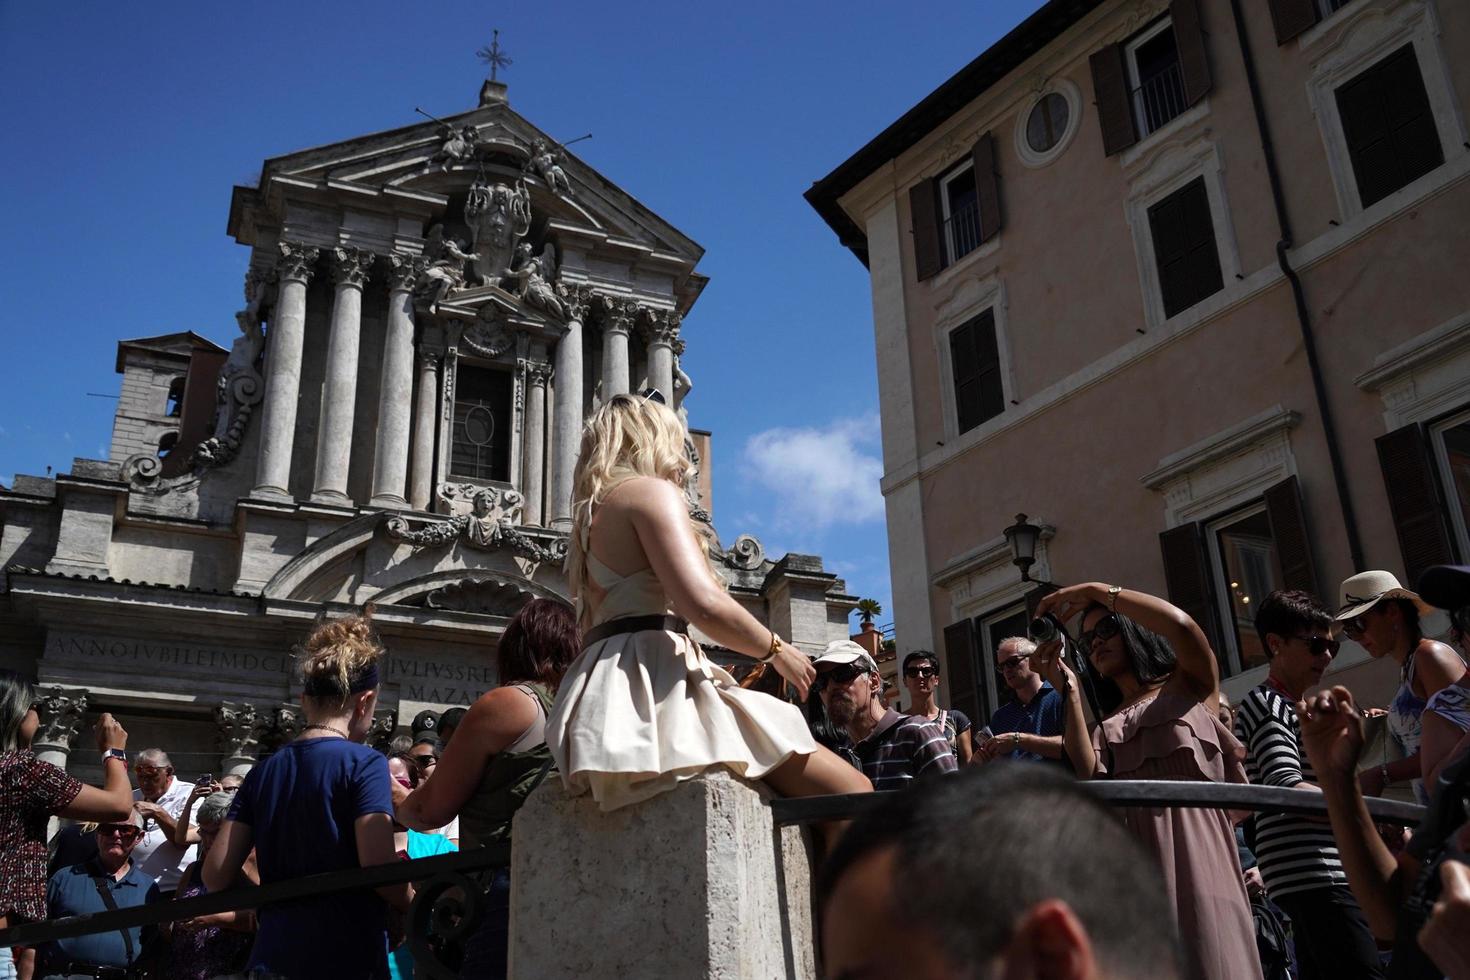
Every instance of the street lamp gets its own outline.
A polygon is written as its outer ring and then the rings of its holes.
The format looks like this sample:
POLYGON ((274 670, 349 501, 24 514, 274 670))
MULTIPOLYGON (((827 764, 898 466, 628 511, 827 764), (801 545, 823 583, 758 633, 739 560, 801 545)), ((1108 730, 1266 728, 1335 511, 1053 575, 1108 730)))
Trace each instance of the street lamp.
POLYGON ((1041 528, 1028 522, 1026 514, 1017 514, 1016 523, 1006 528, 1003 533, 1012 553, 1014 563, 1021 571, 1021 581, 1036 581, 1030 578, 1029 569, 1035 563, 1036 550, 1041 534, 1041 528))

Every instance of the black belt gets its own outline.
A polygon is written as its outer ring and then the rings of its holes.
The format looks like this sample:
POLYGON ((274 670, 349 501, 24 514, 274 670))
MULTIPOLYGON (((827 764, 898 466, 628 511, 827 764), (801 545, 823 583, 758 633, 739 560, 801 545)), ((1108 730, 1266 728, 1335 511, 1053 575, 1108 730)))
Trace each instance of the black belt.
POLYGON ((143 975, 135 969, 75 962, 69 962, 58 968, 48 967, 43 972, 47 974, 76 975, 91 977, 97 980, 135 980, 143 975))
POLYGON ((583 633, 583 650, 587 649, 596 643, 615 635, 645 631, 665 631, 687 635, 689 625, 687 621, 677 616, 654 614, 650 615, 622 617, 608 621, 583 633))

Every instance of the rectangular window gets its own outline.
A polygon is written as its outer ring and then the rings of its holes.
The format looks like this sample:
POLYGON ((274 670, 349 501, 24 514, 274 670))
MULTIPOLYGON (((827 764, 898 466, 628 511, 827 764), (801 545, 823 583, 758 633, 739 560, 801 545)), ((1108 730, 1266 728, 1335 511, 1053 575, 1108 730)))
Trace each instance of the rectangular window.
POLYGON ((1254 616, 1261 600, 1272 591, 1282 587, 1283 578, 1276 544, 1265 506, 1256 505, 1208 523, 1206 532, 1226 649, 1219 651, 1222 675, 1231 675, 1265 663, 1266 656, 1254 627, 1254 616))
POLYGON ((510 465, 512 376, 509 371, 477 366, 460 361, 456 369, 451 468, 454 475, 471 479, 507 482, 510 478, 510 465))
POLYGON ((1171 19, 1165 18, 1126 44, 1125 52, 1137 132, 1141 138, 1157 130, 1183 112, 1190 104, 1186 95, 1177 42, 1171 19))
POLYGON ((940 180, 941 219, 943 224, 944 265, 950 265, 979 246, 982 240, 981 232, 978 191, 972 162, 967 161, 940 180))
POLYGON ((1367 208, 1444 163, 1443 151, 1413 45, 1407 44, 1337 89, 1335 94, 1343 131, 1362 206, 1367 208))
POLYGON ((1004 396, 993 309, 987 311, 949 333, 950 356, 953 378, 955 407, 958 432, 963 433, 1004 411, 1004 396))
POLYGON ((1430 437, 1443 489, 1444 499, 1447 503, 1452 533, 1456 539, 1460 557, 1470 556, 1470 411, 1457 414, 1430 427, 1430 437))
POLYGON ((1201 176, 1147 209, 1165 317, 1171 317, 1223 289, 1223 280, 1205 179, 1201 176))

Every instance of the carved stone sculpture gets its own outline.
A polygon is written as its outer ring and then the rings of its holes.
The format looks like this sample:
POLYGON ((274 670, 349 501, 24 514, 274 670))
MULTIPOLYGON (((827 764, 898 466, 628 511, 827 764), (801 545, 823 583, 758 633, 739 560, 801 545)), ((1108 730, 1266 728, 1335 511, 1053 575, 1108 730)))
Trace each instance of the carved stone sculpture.
POLYGON ((492 580, 478 581, 471 579, 463 580, 431 591, 425 598, 425 605, 429 608, 507 617, 513 616, 533 597, 532 593, 512 583, 492 580))
POLYGON ((32 748, 42 760, 65 768, 67 757, 79 732, 88 704, 88 691, 84 689, 64 689, 58 686, 38 690, 38 698, 34 706, 37 712, 40 724, 32 740, 32 748))
POLYGON ((475 254, 470 257, 474 280, 481 284, 495 284, 506 269, 510 267, 516 246, 530 230, 531 220, 530 198, 524 183, 518 181, 515 188, 502 183, 489 184, 477 180, 470 189, 463 215, 472 232, 472 246, 475 254))
POLYGON ((497 319, 493 306, 489 305, 481 308, 479 317, 465 328, 461 335, 461 343, 472 352, 482 357, 493 359, 499 358, 514 346, 515 336, 506 326, 497 319))
POLYGON ((514 267, 506 270, 505 276, 515 281, 513 292, 528 305, 548 313, 559 320, 566 319, 567 312, 562 300, 548 281, 550 273, 543 274, 546 266, 546 256, 553 250, 549 242, 541 259, 535 256, 529 242, 523 242, 516 247, 514 267))
POLYGON ((248 703, 223 702, 215 709, 215 718, 218 729, 218 744, 221 754, 221 769, 223 774, 238 774, 248 770, 259 757, 261 735, 265 732, 269 719, 258 713, 255 705, 248 703))
POLYGON ((479 254, 466 254, 453 238, 444 238, 435 244, 431 239, 429 264, 419 273, 415 287, 415 295, 424 301, 429 312, 437 312, 437 307, 451 292, 465 285, 465 263, 479 259, 479 254))
POLYGON ((460 539, 472 546, 485 549, 508 549, 520 556, 536 562, 559 562, 565 558, 566 542, 563 537, 544 544, 515 527, 525 501, 516 490, 479 487, 473 484, 451 484, 440 488, 438 496, 449 505, 451 516, 448 520, 431 522, 415 529, 400 515, 387 517, 384 528, 388 538, 408 543, 415 548, 442 546, 460 539))
MULTIPOLYGON (((270 274, 257 270, 247 272, 245 283, 246 308, 235 314, 242 335, 235 340, 221 369, 217 383, 213 434, 194 450, 193 460, 198 466, 217 467, 231 460, 240 448, 249 420, 264 394, 264 381, 257 368, 266 341, 262 329, 262 307, 273 280, 270 274)), ((140 471, 137 475, 146 478, 146 474, 140 471)))
POLYGON ((572 191, 570 183, 563 169, 558 163, 559 153, 548 146, 545 140, 538 138, 533 140, 529 162, 529 167, 545 184, 548 189, 554 194, 572 197, 572 191))
POLYGON ((392 709, 381 708, 374 711, 374 719, 369 728, 366 739, 367 744, 381 752, 386 752, 393 737, 396 726, 396 710, 392 709))
POLYGON ((721 558, 728 566, 742 570, 753 570, 761 566, 764 560, 764 552, 763 547, 757 539, 748 534, 739 535, 730 548, 725 551, 721 558))
POLYGON ((468 124, 457 130, 445 122, 440 129, 442 144, 431 159, 431 164, 438 164, 440 171, 447 171, 451 165, 463 163, 473 159, 478 149, 479 142, 477 128, 468 124))

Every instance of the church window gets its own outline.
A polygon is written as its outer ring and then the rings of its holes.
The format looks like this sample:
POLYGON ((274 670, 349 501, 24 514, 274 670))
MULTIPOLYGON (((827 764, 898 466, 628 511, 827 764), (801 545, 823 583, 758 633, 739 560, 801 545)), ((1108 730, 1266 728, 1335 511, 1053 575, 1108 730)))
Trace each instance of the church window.
POLYGON ((186 380, 184 377, 176 377, 170 382, 167 395, 165 413, 167 417, 176 418, 181 415, 182 405, 186 380))
POLYGON ((453 475, 476 480, 509 481, 510 463, 512 376, 508 371, 461 362, 456 369, 451 468, 453 475))

